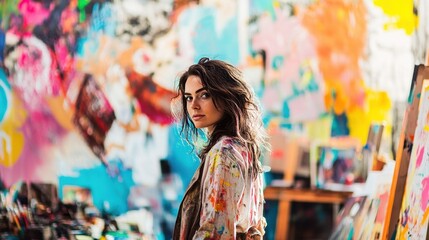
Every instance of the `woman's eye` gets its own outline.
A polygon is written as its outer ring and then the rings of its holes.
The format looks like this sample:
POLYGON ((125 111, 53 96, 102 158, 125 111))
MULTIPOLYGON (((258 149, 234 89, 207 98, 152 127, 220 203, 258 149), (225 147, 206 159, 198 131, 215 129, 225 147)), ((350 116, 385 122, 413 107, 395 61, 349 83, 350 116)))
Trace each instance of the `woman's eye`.
POLYGON ((185 96, 185 101, 189 102, 192 101, 192 97, 190 96, 185 96))
POLYGON ((210 97, 209 93, 203 93, 201 96, 201 98, 206 99, 210 97))

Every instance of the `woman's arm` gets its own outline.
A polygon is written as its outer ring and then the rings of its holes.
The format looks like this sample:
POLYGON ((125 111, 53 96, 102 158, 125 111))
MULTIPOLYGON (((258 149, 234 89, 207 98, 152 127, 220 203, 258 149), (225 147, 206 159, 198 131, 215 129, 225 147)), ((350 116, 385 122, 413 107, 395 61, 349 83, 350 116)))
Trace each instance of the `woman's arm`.
POLYGON ((200 227, 194 235, 194 239, 235 239, 236 229, 236 225, 237 207, 243 193, 244 186, 243 167, 239 163, 243 161, 235 152, 232 148, 226 148, 225 147, 210 152, 206 160, 207 167, 208 171, 202 185, 202 205, 200 217, 200 227))

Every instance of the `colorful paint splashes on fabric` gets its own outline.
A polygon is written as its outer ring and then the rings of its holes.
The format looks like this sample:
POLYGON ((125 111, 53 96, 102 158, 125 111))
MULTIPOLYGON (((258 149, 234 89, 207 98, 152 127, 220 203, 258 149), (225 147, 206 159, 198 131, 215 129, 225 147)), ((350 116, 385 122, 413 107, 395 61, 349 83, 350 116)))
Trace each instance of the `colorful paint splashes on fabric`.
MULTIPOLYGON (((407 63, 390 62, 383 68, 379 67, 381 54, 371 47, 380 43, 379 35, 399 31, 405 42, 414 30, 417 16, 412 13, 412 0, 408 0, 405 8, 387 1, 347 1, 343 0, 311 1, 298 5, 286 5, 278 1, 168 1, 141 1, 129 0, 116 2, 83 0, 55 1, 15 0, 0 3, 0 173, 7 186, 19 180, 58 182, 58 176, 78 176, 85 169, 97 168, 100 164, 120 160, 125 167, 132 170, 133 181, 137 184, 154 184, 149 178, 159 178, 160 172, 158 162, 161 158, 178 159, 185 164, 184 154, 173 145, 169 129, 172 125, 169 103, 174 93, 177 75, 202 56, 225 60, 239 66, 260 97, 268 121, 279 119, 291 124, 312 121, 312 128, 332 128, 331 133, 348 133, 364 141, 371 121, 385 120, 391 106, 390 99, 400 100, 399 90, 412 78, 402 77, 386 90, 378 76, 394 75, 396 67, 407 63), (382 22, 379 27, 371 27, 366 18, 375 12, 382 17, 393 15, 396 22, 382 22), (137 176, 150 169, 148 178, 137 176), (90 85, 93 92, 83 94, 90 85), (372 33, 372 29, 377 29, 377 36, 372 33)), ((413 62, 411 58, 389 55, 391 59, 413 62)), ((405 55, 412 52, 392 44, 389 54, 399 47, 405 55)))

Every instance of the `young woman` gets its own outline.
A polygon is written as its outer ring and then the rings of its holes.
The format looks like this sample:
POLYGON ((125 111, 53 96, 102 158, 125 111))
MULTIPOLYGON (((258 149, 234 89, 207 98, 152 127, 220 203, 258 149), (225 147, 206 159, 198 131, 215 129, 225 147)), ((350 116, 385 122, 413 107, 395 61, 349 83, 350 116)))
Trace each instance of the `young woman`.
POLYGON ((176 117, 181 121, 182 133, 188 141, 197 140, 202 132, 198 129, 205 129, 207 144, 199 152, 201 163, 190 183, 180 207, 174 230, 173 239, 262 239, 266 223, 263 214, 264 199, 263 194, 262 171, 259 159, 262 149, 267 148, 266 136, 260 116, 259 109, 251 89, 244 81, 239 70, 226 62, 203 58, 196 64, 191 66, 180 78, 178 89, 178 97, 182 101, 174 101, 179 105, 174 112, 176 117))

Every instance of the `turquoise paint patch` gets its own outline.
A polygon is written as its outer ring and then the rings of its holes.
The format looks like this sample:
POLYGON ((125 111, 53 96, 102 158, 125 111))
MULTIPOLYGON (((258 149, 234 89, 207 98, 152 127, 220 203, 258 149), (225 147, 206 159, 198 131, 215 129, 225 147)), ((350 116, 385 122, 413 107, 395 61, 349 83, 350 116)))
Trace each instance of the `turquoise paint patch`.
POLYGON ((76 45, 76 55, 80 57, 81 58, 86 58, 88 54, 89 55, 93 55, 96 54, 100 46, 100 43, 98 42, 98 38, 94 37, 83 37, 79 39, 78 38, 76 45))
POLYGON ((414 96, 415 85, 414 82, 413 83, 410 90, 407 100, 408 104, 412 104, 412 103, 414 96))
POLYGON ((307 87, 308 91, 311 92, 315 92, 319 91, 319 86, 316 81, 314 77, 314 75, 312 75, 309 85, 307 87))
POLYGON ((201 7, 184 12, 183 18, 179 24, 183 26, 194 26, 193 31, 195 34, 192 39, 195 52, 195 56, 194 61, 197 62, 202 57, 208 57, 213 59, 224 60, 236 66, 239 62, 239 56, 238 27, 238 20, 236 16, 234 17, 221 28, 223 29, 219 32, 216 31, 216 25, 217 21, 216 16, 216 9, 205 7, 201 7))
POLYGON ((283 66, 284 60, 284 56, 283 56, 278 55, 274 57, 272 61, 272 67, 274 70, 278 70, 283 66))
POLYGON ((283 101, 282 112, 282 118, 286 119, 290 118, 290 110, 288 101, 283 101))
POLYGON ((101 211, 104 207, 104 202, 108 202, 110 207, 108 212, 114 215, 119 215, 129 210, 128 209, 127 200, 131 187, 136 186, 132 178, 132 170, 128 169, 124 169, 122 163, 118 161, 109 163, 110 165, 118 170, 116 176, 110 176, 105 166, 101 166, 90 169, 83 169, 78 171, 79 175, 78 177, 59 176, 59 196, 62 200, 63 195, 62 188, 67 185, 89 188, 91 191, 94 205, 101 211))
POLYGON ((115 16, 114 12, 112 8, 111 4, 107 3, 101 4, 98 3, 94 4, 92 11, 93 10, 91 18, 90 32, 102 32, 107 35, 112 37, 115 36, 115 32, 116 26, 114 15, 115 16))
POLYGON ((7 111, 8 105, 8 100, 6 96, 6 91, 0 84, 0 123, 4 121, 3 120, 5 117, 7 111))
POLYGON ((169 146, 167 158, 173 172, 178 174, 181 178, 186 189, 192 177, 200 162, 194 151, 191 146, 186 143, 183 139, 179 133, 180 127, 176 124, 170 126, 168 139, 169 141, 169 146))
POLYGON ((79 38, 76 42, 76 55, 80 57, 83 57, 84 53, 84 48, 85 44, 88 40, 88 38, 84 37, 79 38))
POLYGON ((375 133, 379 132, 380 126, 381 125, 374 124, 372 127, 372 132, 375 133))
POLYGON ((7 102, 10 101, 7 96, 8 95, 10 94, 11 88, 11 87, 8 81, 7 82, 7 77, 3 70, 4 69, 0 69, 0 123, 2 122, 5 117, 8 107, 9 103, 7 102))
POLYGON ((301 95, 304 94, 304 89, 300 88, 297 84, 296 82, 292 82, 291 86, 292 88, 292 92, 293 94, 290 99, 292 99, 301 95))
POLYGON ((274 19, 275 15, 275 10, 273 5, 273 1, 259 0, 253 0, 251 1, 250 2, 250 13, 253 15, 260 15, 265 12, 268 12, 274 19))
POLYGON ((339 115, 333 115, 332 127, 331 132, 331 136, 335 137, 336 136, 346 136, 350 134, 350 131, 348 127, 348 119, 345 113, 343 113, 339 115))
MULTIPOLYGON (((291 119, 290 118, 290 109, 289 104, 287 100, 286 100, 284 101, 283 102, 282 111, 281 115, 282 119, 287 120, 291 119)), ((280 123, 280 127, 286 129, 291 129, 295 126, 293 124, 286 121, 280 123)))
POLYGON ((9 90, 11 89, 11 85, 9 83, 7 79, 7 77, 3 69, 0 68, 0 81, 5 84, 5 85, 9 90))

